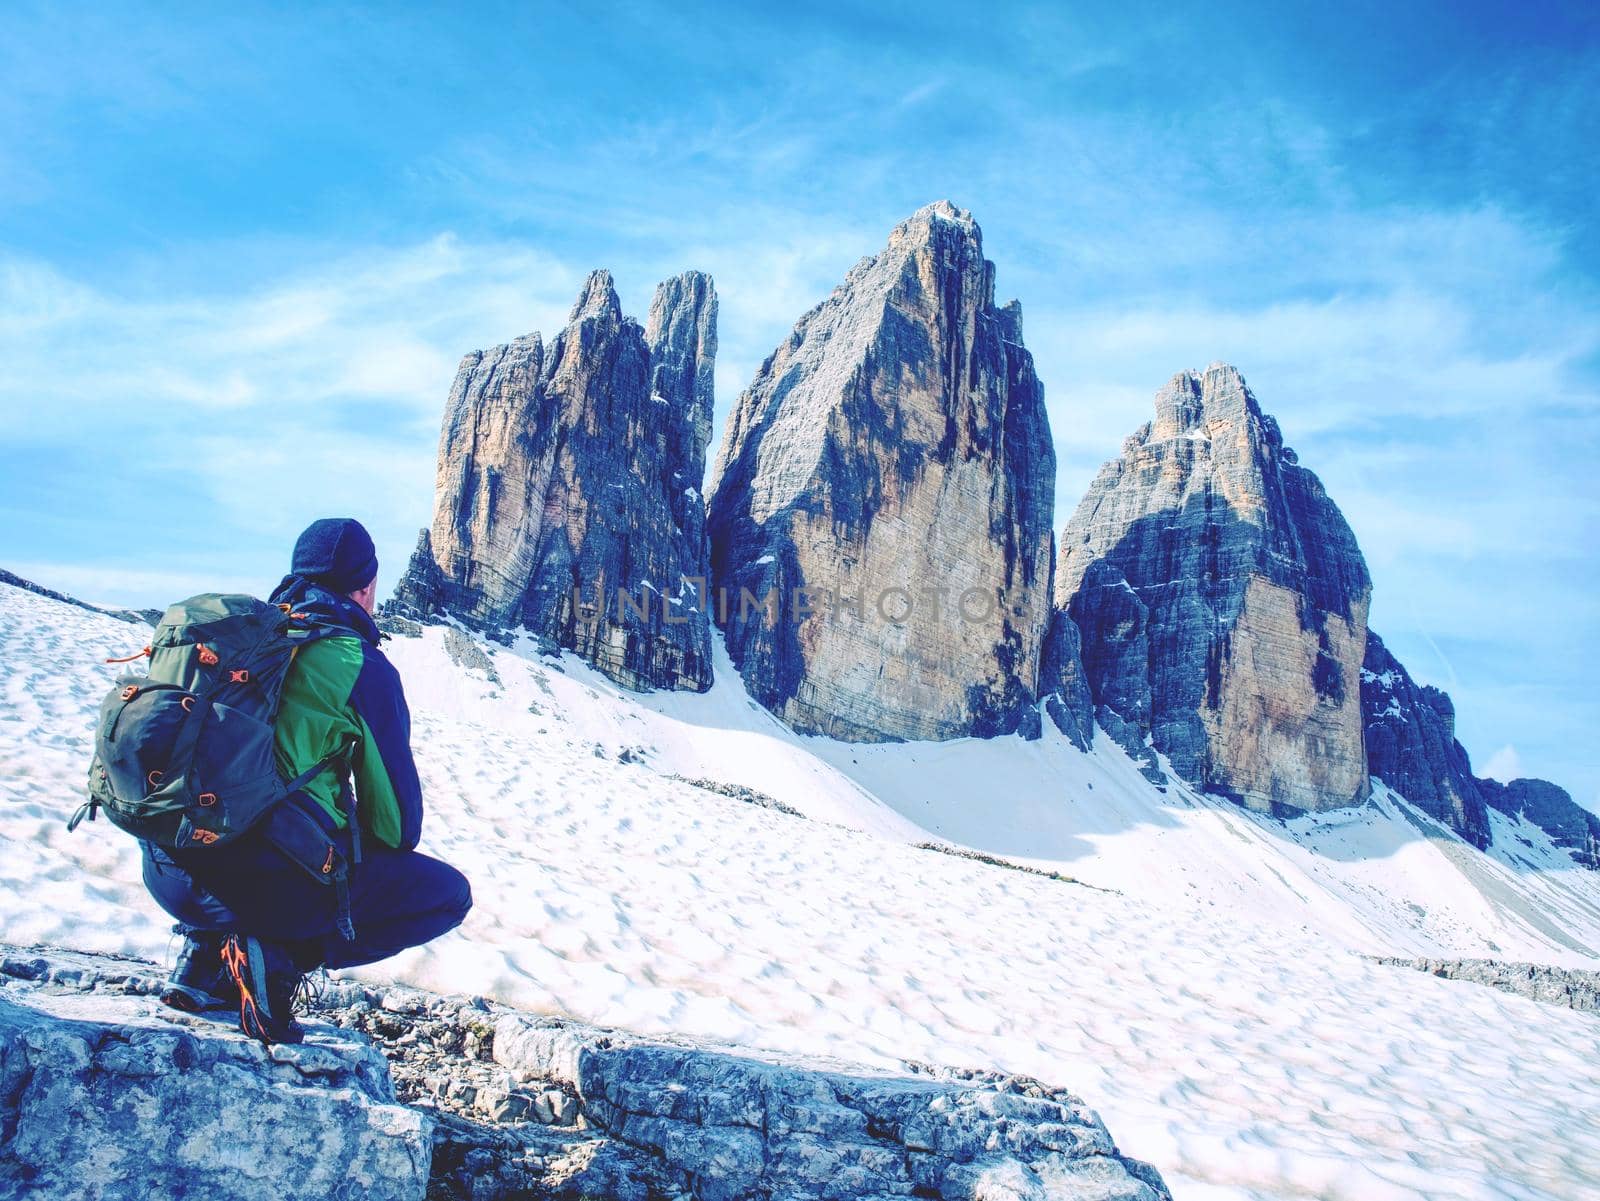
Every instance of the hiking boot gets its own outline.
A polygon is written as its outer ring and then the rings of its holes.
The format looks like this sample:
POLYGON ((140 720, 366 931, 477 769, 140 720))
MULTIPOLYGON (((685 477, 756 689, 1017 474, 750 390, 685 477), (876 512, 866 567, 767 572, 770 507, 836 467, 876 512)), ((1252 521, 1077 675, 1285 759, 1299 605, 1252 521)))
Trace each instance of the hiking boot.
POLYGON ((221 944, 220 957, 238 990, 241 1031, 265 1044, 302 1042, 305 1033, 292 1014, 293 1001, 302 984, 302 975, 285 949, 275 944, 242 934, 229 934, 221 944))
POLYGON ((192 1013, 215 1009, 228 1009, 237 1004, 239 997, 238 988, 219 957, 224 935, 216 931, 192 931, 187 933, 171 974, 159 994, 160 1001, 174 1008, 192 1013))

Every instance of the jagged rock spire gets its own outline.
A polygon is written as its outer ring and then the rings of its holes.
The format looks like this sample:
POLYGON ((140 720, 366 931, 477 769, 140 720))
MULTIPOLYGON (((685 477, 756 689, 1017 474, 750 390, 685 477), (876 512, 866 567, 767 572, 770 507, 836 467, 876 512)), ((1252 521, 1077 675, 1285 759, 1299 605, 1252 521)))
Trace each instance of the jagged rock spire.
POLYGON ((537 333, 464 358, 448 401, 440 444, 434 518, 396 595, 397 607, 425 614, 446 613, 485 628, 524 627, 578 653, 627 686, 705 689, 711 682, 710 623, 702 598, 709 566, 698 486, 704 472, 715 348, 716 296, 709 276, 690 271, 658 287, 647 330, 624 316, 609 271, 590 274, 565 327, 547 346, 537 333))

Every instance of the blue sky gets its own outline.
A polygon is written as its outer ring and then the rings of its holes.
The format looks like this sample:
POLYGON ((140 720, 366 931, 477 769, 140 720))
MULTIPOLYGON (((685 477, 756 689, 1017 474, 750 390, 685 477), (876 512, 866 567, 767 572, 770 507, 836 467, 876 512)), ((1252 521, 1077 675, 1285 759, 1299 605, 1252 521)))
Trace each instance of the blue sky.
POLYGON ((977 215, 1004 299, 1016 295, 1047 392, 1060 462, 1057 525, 1172 372, 1222 359, 1235 363, 1355 526, 1376 580, 1371 622, 1417 677, 1453 693, 1461 736, 1481 770, 1549 776, 1597 806, 1600 517, 1600 232, 1593 189, 1600 174, 1600 25, 1591 5, 1140 5, 938 5, 250 6, 8 5, 0 52, 0 565, 94 599, 154 605, 198 589, 269 587, 301 525, 326 512, 359 514, 374 529, 390 583, 428 517, 439 414, 461 353, 561 323, 588 269, 611 267, 629 311, 642 316, 655 280, 692 266, 713 272, 722 298, 719 417, 794 320, 917 206, 945 196, 977 215))

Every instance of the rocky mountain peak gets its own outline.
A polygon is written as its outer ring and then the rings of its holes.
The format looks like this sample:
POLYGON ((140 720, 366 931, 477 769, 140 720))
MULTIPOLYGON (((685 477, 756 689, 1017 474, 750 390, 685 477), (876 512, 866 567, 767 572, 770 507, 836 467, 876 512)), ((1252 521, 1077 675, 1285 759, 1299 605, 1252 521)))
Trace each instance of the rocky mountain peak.
POLYGON ((1262 416, 1254 397, 1237 369, 1225 363, 1215 362, 1203 372, 1187 370, 1178 373, 1155 395, 1156 416, 1152 426, 1152 436, 1157 439, 1167 439, 1194 433, 1205 434, 1208 426, 1247 425, 1252 422, 1259 423, 1262 416))
POLYGON ((537 333, 464 358, 447 404, 439 451, 434 518, 395 596, 398 610, 424 616, 443 612, 480 628, 523 627, 576 652, 626 686, 705 689, 711 683, 710 616, 701 594, 708 571, 704 518, 698 487, 704 472, 716 341, 716 298, 710 277, 692 271, 662 284, 655 295, 648 330, 623 315, 611 276, 603 269, 589 275, 566 327, 546 345, 537 333))
POLYGON ((924 206, 893 228, 888 239, 888 248, 893 249, 904 243, 926 243, 933 236, 932 231, 942 224, 958 227, 961 237, 973 236, 981 242, 981 231, 970 211, 958 207, 945 198, 924 206))
POLYGON ((672 457, 681 459, 684 488, 677 495, 692 493, 699 508, 699 489, 704 477, 705 452, 710 440, 714 398, 714 367, 717 348, 717 299, 710 275, 692 270, 662 282, 655 291, 645 329, 645 338, 651 349, 651 394, 670 404, 679 418, 672 435, 681 445, 672 457))
POLYGON ((588 317, 614 323, 622 322, 623 317, 620 300, 616 292, 612 275, 608 269, 598 269, 591 272, 571 310, 568 321, 571 326, 588 317))
MULTIPOLYGON (((1262 411, 1238 369, 1216 362, 1202 372, 1179 372, 1155 395, 1155 418, 1126 439, 1121 457, 1106 464, 1060 536, 1055 574, 1055 605, 1081 638, 1082 668, 1098 721, 1158 778, 1155 751, 1184 779, 1262 809, 1315 810, 1354 802, 1367 792, 1359 685, 1371 582, 1354 536, 1315 476, 1286 451, 1276 422, 1262 411)), ((1051 663, 1071 665, 1070 647, 1050 654, 1051 663)), ((1061 638, 1074 631, 1058 619, 1061 638)))
POLYGON ((993 265, 984 258, 980 231, 968 212, 938 201, 895 227, 883 252, 859 262, 827 300, 803 316, 736 404, 711 476, 712 576, 731 611, 720 614, 731 654, 754 694, 796 728, 850 739, 937 738, 1012 731, 1030 724, 1047 609, 1054 460, 1040 385, 1021 339, 1020 308, 996 309, 993 265), (776 618, 739 610, 742 591, 760 599, 775 592, 785 613, 776 618))

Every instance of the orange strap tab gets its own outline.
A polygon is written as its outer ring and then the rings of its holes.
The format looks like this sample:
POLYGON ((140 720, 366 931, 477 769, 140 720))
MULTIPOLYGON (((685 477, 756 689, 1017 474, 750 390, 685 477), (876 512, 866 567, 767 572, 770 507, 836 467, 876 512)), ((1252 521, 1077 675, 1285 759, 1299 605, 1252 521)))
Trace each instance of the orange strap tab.
POLYGON ((110 664, 128 663, 141 658, 152 656, 152 651, 151 647, 147 645, 139 652, 130 656, 119 658, 108 658, 104 660, 105 663, 110 664))

